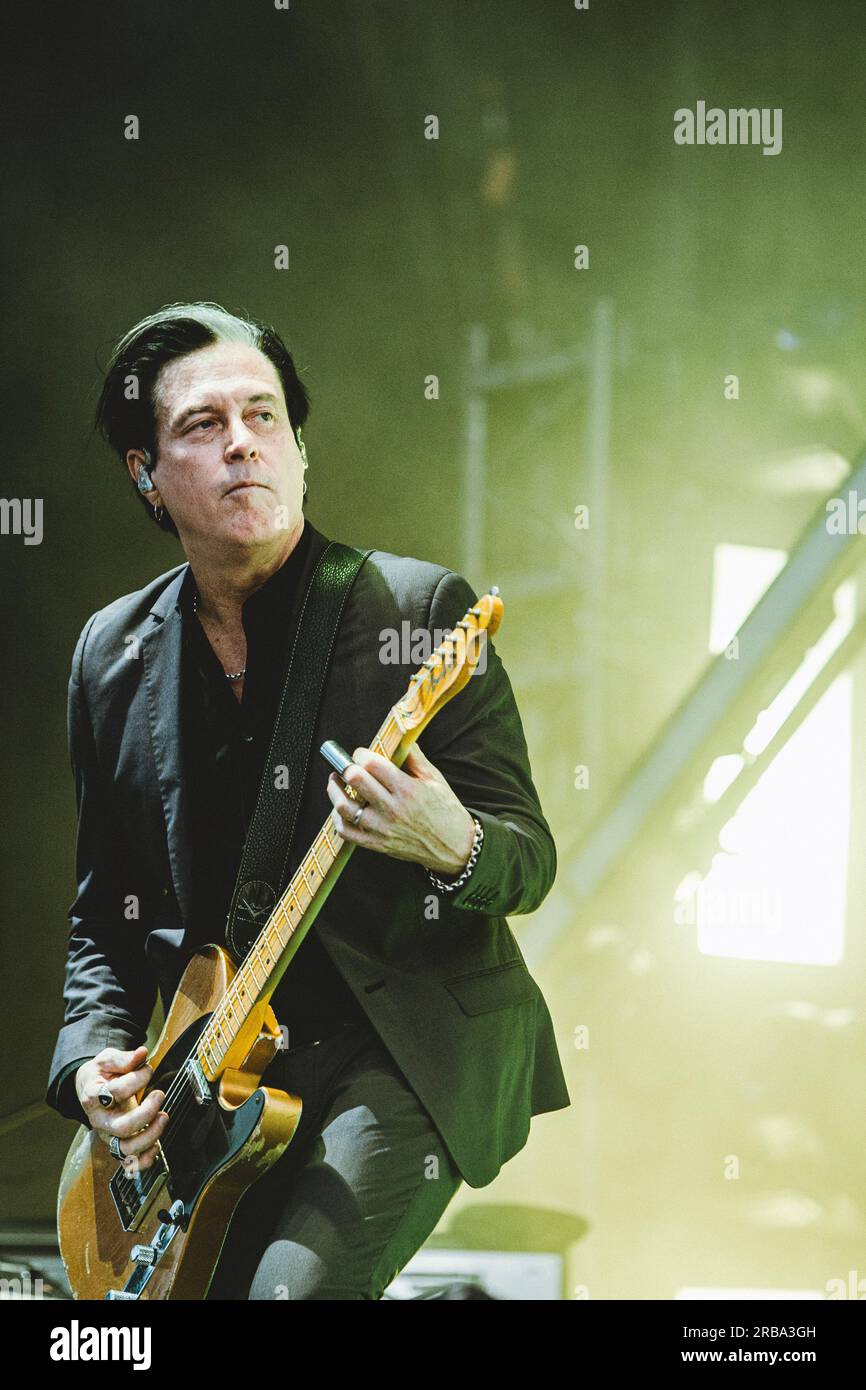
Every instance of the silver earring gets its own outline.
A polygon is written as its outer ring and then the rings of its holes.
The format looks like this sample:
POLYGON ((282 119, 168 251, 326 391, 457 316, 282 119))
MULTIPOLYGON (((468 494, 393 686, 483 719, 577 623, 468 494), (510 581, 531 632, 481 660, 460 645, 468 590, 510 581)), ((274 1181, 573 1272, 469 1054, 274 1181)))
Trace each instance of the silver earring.
POLYGON ((164 513, 164 509, 161 504, 156 504, 154 508, 154 515, 157 523, 161 523, 164 513))

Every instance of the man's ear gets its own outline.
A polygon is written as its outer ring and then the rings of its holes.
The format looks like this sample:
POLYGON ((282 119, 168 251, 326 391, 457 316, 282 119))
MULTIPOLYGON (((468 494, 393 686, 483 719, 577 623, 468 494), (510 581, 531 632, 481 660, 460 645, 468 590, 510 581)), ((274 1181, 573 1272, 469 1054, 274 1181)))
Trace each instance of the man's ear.
POLYGON ((126 458, 127 466, 131 476, 139 491, 145 494, 153 494, 152 500, 154 504, 158 501, 156 485, 152 480, 151 475, 154 465, 149 451, 145 448, 127 450, 126 458), (146 481, 150 481, 150 487, 145 486, 146 481))

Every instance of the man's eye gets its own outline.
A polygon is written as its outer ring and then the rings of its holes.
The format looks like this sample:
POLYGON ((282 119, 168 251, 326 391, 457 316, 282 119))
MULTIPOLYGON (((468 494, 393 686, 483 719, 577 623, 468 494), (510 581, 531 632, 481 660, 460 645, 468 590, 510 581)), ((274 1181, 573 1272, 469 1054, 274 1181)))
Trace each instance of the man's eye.
POLYGON ((267 410, 263 410, 256 413, 261 417, 268 417, 269 421, 275 419, 274 412, 267 410))
POLYGON ((195 430, 202 428, 210 428, 214 422, 209 419, 196 422, 191 428, 195 430))

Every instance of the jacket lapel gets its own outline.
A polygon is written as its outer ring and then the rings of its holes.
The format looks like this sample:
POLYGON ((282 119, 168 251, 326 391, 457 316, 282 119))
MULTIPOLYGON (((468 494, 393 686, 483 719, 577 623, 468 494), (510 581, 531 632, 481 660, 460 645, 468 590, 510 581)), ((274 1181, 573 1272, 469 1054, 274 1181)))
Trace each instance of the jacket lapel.
MULTIPOLYGON (((142 635, 141 646, 150 733, 164 816, 172 880, 185 930, 189 929, 192 913, 192 873, 188 799, 185 782, 181 688, 183 618, 176 605, 190 565, 183 564, 149 611, 149 629, 142 635)), ((300 601, 319 556, 330 540, 306 519, 304 524, 311 532, 309 551, 299 579, 296 602, 300 601)))
POLYGON ((183 732, 181 689, 182 618, 176 605, 189 565, 184 565, 158 598, 151 610, 151 628, 142 639, 142 655, 150 732, 165 821, 169 858, 174 888, 184 925, 188 927, 191 915, 190 844, 182 742, 183 732))

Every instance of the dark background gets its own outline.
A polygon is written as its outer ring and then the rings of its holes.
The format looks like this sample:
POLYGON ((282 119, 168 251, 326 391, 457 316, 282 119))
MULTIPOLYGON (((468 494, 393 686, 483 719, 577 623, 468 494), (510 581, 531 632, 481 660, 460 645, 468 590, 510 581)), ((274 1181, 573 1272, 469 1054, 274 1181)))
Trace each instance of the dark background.
MULTIPOLYGON (((65 742, 65 691, 73 645, 89 614, 184 558, 142 515, 124 470, 90 431, 99 375, 113 339, 144 314, 171 300, 211 299, 274 322, 290 343, 312 395, 308 515, 328 536, 464 568, 463 373, 468 327, 484 324, 494 358, 566 351, 589 340, 599 300, 611 305, 616 326, 603 587, 574 537, 573 508, 586 498, 587 373, 511 391, 491 413, 487 487, 470 502, 483 513, 485 538, 474 586, 500 585, 507 607, 498 647, 515 684, 542 803, 557 836, 562 862, 706 663, 712 550, 719 541, 788 548, 841 476, 831 460, 850 458, 864 436, 864 17, 860 5, 796 0, 592 4, 580 13, 566 0, 293 0, 287 13, 265 0, 88 4, 39 6, 28 14, 5 60, 4 496, 44 498, 44 543, 1 536, 4 650, 3 1114, 11 1116, 41 1100, 60 1016, 67 907, 73 896, 74 803, 65 742), (672 112, 697 103, 784 108, 783 149, 676 147, 672 112), (571 778, 592 742, 593 790, 577 797, 571 778), (726 402, 720 381, 738 372, 742 399, 726 402), (575 244, 590 245, 590 270, 573 269, 575 244), (289 246, 290 269, 273 269, 275 245, 289 246), (799 470, 796 459, 827 453, 831 463, 799 470), (123 139, 126 115, 139 116, 140 139, 123 139), (424 378, 439 376, 440 400, 425 400, 424 378), (439 116, 439 141, 424 139, 424 118, 439 116), (587 628, 596 633, 591 662, 582 656, 587 628)), ((592 1222, 594 1297, 669 1297, 676 1282, 817 1283, 848 1268, 866 1226, 861 1168, 863 1039, 827 1056, 804 1041, 813 1087, 819 1151, 779 1173, 764 1151, 753 1201, 795 1190, 816 1218, 769 1235, 716 1181, 716 1156, 756 1142, 743 1094, 725 1082, 757 1052, 768 1064, 752 1105, 770 1114, 805 1061, 786 1046, 756 1044, 747 1013, 689 1020, 688 1044, 671 1021, 664 989, 638 1007, 628 968, 602 982, 617 1018, 617 1062, 585 1082, 570 1039, 594 986, 594 957, 573 958, 595 918, 575 911, 567 955, 535 971, 557 1021, 575 1106, 533 1125, 533 1141, 495 1187, 498 1197, 526 1203, 529 1191, 592 1222), (669 1068, 651 1069, 652 1040, 663 1037, 669 1068), (709 1087, 725 1119, 704 1110, 709 1087)), ((0 1132, 1 1217, 50 1220, 70 1125, 38 1108, 0 1132)), ((760 989, 847 1003, 863 1023, 862 947, 855 972, 764 973, 760 989)), ((654 920, 638 863, 620 929, 652 947, 654 920)), ((674 994, 692 989, 681 960, 669 981, 674 994)), ((545 910, 572 911, 560 885, 545 910)))

